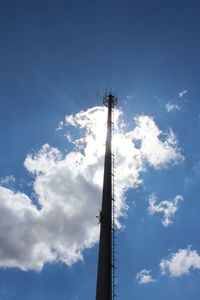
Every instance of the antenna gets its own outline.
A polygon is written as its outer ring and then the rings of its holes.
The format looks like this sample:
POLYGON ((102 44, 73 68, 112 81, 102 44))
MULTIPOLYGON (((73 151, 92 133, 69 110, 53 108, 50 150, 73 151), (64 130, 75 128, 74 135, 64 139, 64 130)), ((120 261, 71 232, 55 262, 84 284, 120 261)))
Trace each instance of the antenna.
POLYGON ((108 109, 107 126, 106 147, 105 151, 104 172, 103 186, 102 203, 102 208, 99 215, 100 229, 99 255, 98 260, 97 284, 96 293, 96 300, 116 300, 115 287, 116 287, 115 282, 116 275, 115 274, 115 231, 116 227, 115 222, 115 210, 114 175, 114 153, 112 153, 112 135, 114 127, 113 118, 114 112, 114 108, 117 103, 117 97, 114 93, 110 92, 106 92, 103 98, 103 103, 108 109))

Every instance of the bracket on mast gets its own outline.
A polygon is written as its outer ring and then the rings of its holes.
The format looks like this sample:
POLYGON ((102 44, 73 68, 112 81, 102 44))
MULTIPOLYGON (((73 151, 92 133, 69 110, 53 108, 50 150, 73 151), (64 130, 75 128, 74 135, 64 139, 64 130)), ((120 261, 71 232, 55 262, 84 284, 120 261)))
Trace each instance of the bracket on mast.
POLYGON ((96 217, 99 221, 98 225, 99 224, 102 222, 103 216, 102 212, 103 211, 99 210, 99 213, 96 217))

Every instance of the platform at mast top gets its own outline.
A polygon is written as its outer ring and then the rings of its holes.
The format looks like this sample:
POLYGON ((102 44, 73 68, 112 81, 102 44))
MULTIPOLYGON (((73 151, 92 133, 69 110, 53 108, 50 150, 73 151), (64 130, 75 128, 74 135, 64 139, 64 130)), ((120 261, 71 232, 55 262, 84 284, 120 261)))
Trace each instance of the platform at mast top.
POLYGON ((104 106, 109 107, 109 103, 111 104, 111 108, 114 108, 116 106, 117 102, 118 99, 116 94, 112 92, 106 92, 103 98, 103 102, 104 106))

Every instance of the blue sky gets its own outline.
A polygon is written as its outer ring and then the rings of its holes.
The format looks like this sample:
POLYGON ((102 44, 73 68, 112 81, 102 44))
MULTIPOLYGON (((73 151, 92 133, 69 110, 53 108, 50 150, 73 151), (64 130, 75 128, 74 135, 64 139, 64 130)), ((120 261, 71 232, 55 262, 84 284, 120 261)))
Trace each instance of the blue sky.
POLYGON ((117 235, 118 269, 118 299, 168 299, 197 300, 200 296, 199 283, 200 279, 199 202, 200 154, 199 134, 200 128, 199 80, 200 74, 199 1, 87 1, 42 0, 28 1, 0 0, 0 135, 1 139, 0 160, 0 299, 77 300, 95 299, 98 246, 98 227, 95 217, 100 206, 103 159, 104 127, 105 112, 102 108, 102 100, 96 94, 103 95, 106 89, 111 89, 117 93, 119 98, 116 114, 116 139, 118 196, 118 214, 121 227, 117 235))

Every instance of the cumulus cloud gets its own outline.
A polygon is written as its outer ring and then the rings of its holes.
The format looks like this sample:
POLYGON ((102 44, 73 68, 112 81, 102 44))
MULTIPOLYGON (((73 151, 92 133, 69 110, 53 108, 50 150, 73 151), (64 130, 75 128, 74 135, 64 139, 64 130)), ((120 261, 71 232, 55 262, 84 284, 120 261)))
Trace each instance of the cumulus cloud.
POLYGON ((170 111, 176 110, 180 111, 181 109, 181 107, 179 105, 175 104, 168 103, 167 102, 166 107, 167 112, 172 112, 170 111))
POLYGON ((141 142, 140 153, 142 160, 145 160, 151 165, 155 168, 158 168, 168 166, 172 163, 179 163, 183 161, 184 157, 182 156, 180 148, 178 146, 178 141, 172 129, 170 128, 168 132, 164 132, 159 129, 152 117, 146 116, 140 116, 136 118, 135 117, 136 127, 133 132, 128 133, 132 136, 134 142, 138 140, 141 142))
MULTIPOLYGON (((106 111, 105 107, 95 107, 75 114, 67 116, 62 124, 63 130, 67 130, 67 137, 71 150, 67 154, 63 154, 59 149, 46 144, 36 153, 28 154, 24 163, 25 168, 34 175, 33 190, 38 201, 37 205, 26 195, 20 192, 15 192, 5 187, 0 187, 0 267, 17 267, 23 270, 33 269, 41 270, 44 264, 59 261, 69 265, 83 259, 82 252, 85 248, 92 247, 99 239, 99 228, 95 217, 101 205, 105 143, 106 111)), ((115 130, 113 141, 116 157, 115 163, 116 167, 116 216, 118 220, 117 226, 120 227, 120 219, 125 213, 127 209, 125 193, 130 188, 137 188, 142 182, 140 175, 149 165, 155 168, 167 167, 182 161, 183 157, 179 148, 177 139, 172 130, 164 132, 159 129, 152 117, 142 115, 135 118, 135 128, 127 133, 123 125, 122 113, 119 109, 115 111, 115 130)))
POLYGON ((149 200, 149 204, 148 211, 150 215, 153 215, 157 213, 162 213, 163 215, 162 222, 163 226, 167 227, 168 226, 173 223, 174 214, 177 212, 179 203, 181 201, 183 201, 183 197, 180 195, 175 196, 174 200, 172 201, 164 200, 157 204, 157 199, 155 195, 152 195, 149 200))
POLYGON ((144 269, 142 270, 138 273, 137 272, 136 279, 139 285, 140 284, 146 284, 156 282, 156 280, 152 278, 151 273, 150 275, 151 271, 149 270, 144 269))
POLYGON ((180 94, 178 94, 180 98, 183 98, 188 92, 188 90, 182 90, 182 91, 178 93, 180 94))
POLYGON ((189 247, 185 249, 179 249, 178 252, 172 254, 170 258, 168 259, 162 259, 160 263, 160 267, 162 275, 165 275, 168 271, 170 275, 172 277, 177 277, 185 274, 189 274, 191 269, 195 269, 199 270, 200 268, 200 257, 196 250, 191 250, 191 248, 189 247))

